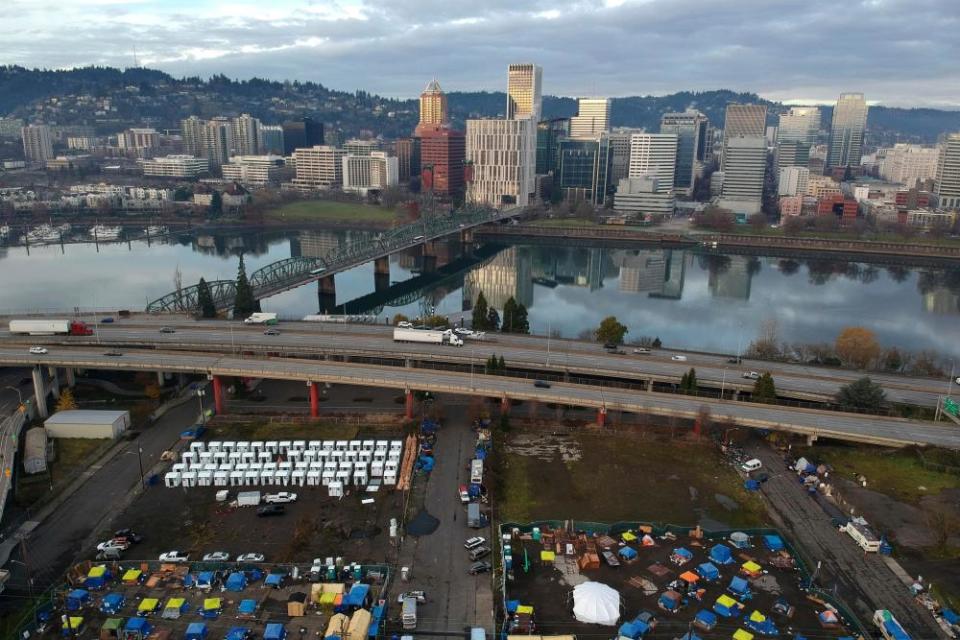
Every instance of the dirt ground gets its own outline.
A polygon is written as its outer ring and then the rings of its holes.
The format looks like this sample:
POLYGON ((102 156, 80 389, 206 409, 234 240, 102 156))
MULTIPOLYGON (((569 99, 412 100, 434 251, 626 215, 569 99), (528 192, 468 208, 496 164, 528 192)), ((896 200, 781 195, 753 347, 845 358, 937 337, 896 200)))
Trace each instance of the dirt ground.
POLYGON ((696 442, 647 431, 603 431, 554 427, 525 427, 510 432, 506 438, 505 451, 497 454, 498 520, 505 522, 527 522, 544 519, 571 518, 596 522, 643 521, 692 526, 698 524, 710 529, 740 528, 763 525, 766 521, 764 503, 755 493, 747 492, 739 475, 727 464, 714 444, 706 439, 696 442))
POLYGON ((633 619, 643 610, 651 612, 657 617, 657 626, 644 638, 676 638, 686 632, 699 609, 710 609, 747 559, 753 559, 768 571, 761 578, 751 581, 752 598, 746 601, 740 620, 719 618, 718 624, 711 632, 695 631, 702 638, 728 638, 739 628, 744 628, 742 623, 755 609, 771 618, 779 629, 781 637, 799 634, 809 638, 831 638, 850 634, 842 629, 826 629, 819 624, 816 616, 823 606, 808 600, 799 585, 801 574, 796 570, 778 569, 767 564, 769 553, 761 546, 755 546, 734 552, 735 563, 720 567, 721 580, 703 584, 706 590, 700 601, 693 598, 675 614, 658 608, 658 598, 681 573, 709 560, 708 552, 715 542, 700 542, 681 537, 675 542, 659 540, 656 547, 638 548, 638 558, 633 562, 612 568, 601 562, 600 569, 581 571, 576 569, 575 561, 563 564, 561 570, 553 563, 544 564, 539 561, 542 544, 530 541, 514 544, 515 580, 507 583, 507 599, 533 606, 537 634, 576 634, 577 638, 612 637, 616 635, 614 628, 577 622, 573 615, 572 589, 577 583, 589 580, 604 583, 620 593, 623 605, 618 625, 633 619), (694 559, 679 568, 668 559, 674 548, 682 545, 694 553, 694 559), (791 619, 772 612, 773 602, 781 596, 797 609, 791 619), (641 577, 653 583, 658 590, 650 595, 627 582, 634 577, 641 577), (522 568, 523 545, 531 559, 531 570, 525 574, 522 568), (649 569, 655 563, 667 569, 666 575, 660 576, 649 569))

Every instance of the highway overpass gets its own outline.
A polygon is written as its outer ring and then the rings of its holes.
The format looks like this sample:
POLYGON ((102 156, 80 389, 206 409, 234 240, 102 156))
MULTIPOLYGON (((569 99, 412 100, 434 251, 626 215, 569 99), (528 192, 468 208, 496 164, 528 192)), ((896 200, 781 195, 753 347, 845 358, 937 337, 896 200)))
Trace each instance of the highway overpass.
POLYGON ((593 408, 598 410, 598 421, 602 423, 609 410, 693 419, 707 409, 714 420, 727 420, 744 427, 789 431, 812 438, 827 437, 857 442, 892 446, 929 445, 960 449, 960 429, 951 423, 937 424, 890 418, 709 399, 579 384, 558 383, 547 389, 534 386, 530 380, 456 372, 286 358, 244 357, 157 351, 125 351, 122 356, 107 356, 101 348, 58 348, 45 355, 30 355, 23 347, 0 347, 0 365, 80 369, 175 372, 206 375, 212 378, 216 404, 221 412, 225 406, 221 377, 243 377, 301 381, 307 384, 314 415, 317 409, 317 382, 399 389, 406 392, 408 416, 412 409, 412 390, 500 398, 506 409, 511 399, 593 408))

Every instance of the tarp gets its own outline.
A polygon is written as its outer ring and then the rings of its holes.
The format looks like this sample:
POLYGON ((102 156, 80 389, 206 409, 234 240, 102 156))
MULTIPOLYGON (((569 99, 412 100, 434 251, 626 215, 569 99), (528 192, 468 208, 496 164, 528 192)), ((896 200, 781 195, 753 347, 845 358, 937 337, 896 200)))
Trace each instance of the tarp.
POLYGON ((366 584, 354 584, 348 593, 343 597, 342 605, 346 607, 363 607, 370 590, 370 586, 366 584))
POLYGON ((619 636, 630 638, 633 640, 637 640, 645 634, 649 629, 649 625, 641 620, 634 620, 620 625, 619 632, 619 636))
POLYGON ((257 606, 256 600, 252 599, 245 599, 240 602, 238 606, 238 610, 239 614, 244 615, 251 615, 255 614, 257 606))
POLYGON ((540 558, 541 562, 554 562, 555 558, 555 552, 546 550, 541 550, 540 554, 540 558))
POLYGON ((742 629, 738 629, 733 635, 733 640, 752 640, 754 636, 750 633, 742 629))
POLYGON ((119 593, 109 593, 103 597, 100 607, 100 611, 106 614, 117 613, 122 607, 125 600, 124 595, 119 593))
POLYGON ((780 536, 771 534, 764 535, 764 544, 768 550, 774 552, 782 550, 785 548, 784 542, 780 536))
POLYGON ((728 587, 729 591, 739 596, 749 592, 749 584, 747 580, 738 576, 734 576, 731 581, 728 587))
POLYGON ((719 579, 720 575, 719 569, 712 563, 708 562, 700 564, 697 568, 697 573, 705 580, 711 581, 719 579))
POLYGON ((107 570, 106 566, 102 565, 98 565, 90 568, 87 575, 88 578, 99 578, 103 577, 107 574, 107 570))
MULTIPOLYGON (((116 632, 122 629, 123 623, 123 618, 107 618, 101 627, 101 630, 116 632)), ((116 633, 112 634, 115 638, 116 633)))
POLYGON ((746 561, 741 567, 742 571, 750 575, 758 574, 762 572, 762 567, 755 562, 751 561, 746 561))
POLYGON ((204 589, 212 587, 212 585, 214 578, 214 572, 210 571, 206 571, 198 574, 196 578, 196 587, 204 589))
POLYGON ((689 631, 680 636, 678 640, 702 640, 699 636, 692 631, 689 631))
POLYGON ((122 581, 125 583, 130 584, 138 582, 141 578, 142 574, 142 571, 135 569, 130 569, 125 571, 122 577, 122 581))
POLYGON ((729 538, 732 545, 737 548, 745 548, 749 546, 749 536, 743 532, 738 531, 732 533, 729 538))
POLYGON ((683 580, 689 584, 695 584, 699 579, 699 575, 691 571, 686 571, 678 577, 683 580))
POLYGON ((184 640, 204 640, 208 635, 208 629, 205 623, 199 622, 193 622, 188 625, 184 638, 184 640))
POLYGON ((124 627, 124 631, 144 634, 144 636, 149 634, 153 627, 144 618, 128 618, 124 627))
POLYGON ((222 602, 221 598, 206 598, 203 602, 203 611, 213 611, 220 610, 222 606, 222 602))
POLYGON ((265 579, 264 584, 265 586, 280 587, 286 574, 274 573, 270 573, 265 579))
POLYGON ((828 609, 823 611, 818 614, 818 618, 821 624, 825 625, 838 624, 839 620, 836 614, 831 610, 828 609))
POLYGON ((655 546, 656 543, 654 538, 650 534, 645 534, 641 541, 642 546, 646 547, 655 546))
POLYGON ((710 551, 709 556, 712 561, 719 564, 729 564, 733 562, 733 559, 731 549, 725 545, 721 544, 716 544, 710 551))
POLYGON ((574 603, 573 611, 576 619, 582 623, 612 626, 616 625, 620 614, 620 597, 618 592, 609 586, 598 582, 588 581, 578 585, 573 589, 574 603))
POLYGON ((74 611, 78 610, 87 605, 89 601, 89 591, 82 589, 75 589, 66 595, 66 606, 67 610, 74 611))
POLYGON ((534 607, 531 605, 519 605, 516 609, 515 613, 519 614, 534 615, 534 607))
POLYGON ((184 598, 170 598, 165 605, 162 615, 163 618, 169 618, 176 619, 188 611, 189 606, 184 598))
POLYGON ((625 542, 632 542, 637 540, 637 536, 630 531, 626 531, 621 534, 621 539, 625 542))
POLYGON ((679 548, 675 548, 672 555, 681 558, 685 561, 688 561, 693 558, 693 553, 689 550, 685 548, 681 547, 679 548))
POLYGON ((718 597, 713 607, 714 612, 724 617, 734 617, 739 614, 740 605, 736 600, 725 594, 718 597))
POLYGON ((945 608, 941 611, 941 615, 948 624, 955 625, 960 623, 960 617, 957 613, 950 609, 945 608))
POLYGON ((247 628, 239 626, 235 626, 230 628, 225 637, 225 640, 245 640, 250 632, 247 628))
POLYGON ((744 483, 744 488, 749 491, 757 491, 760 489, 760 485, 759 481, 752 479, 747 479, 744 483))
POLYGON ((65 631, 64 635, 66 635, 72 630, 76 636, 78 631, 79 632, 84 630, 84 617, 80 616, 71 616, 65 620, 65 631))
POLYGON ((706 630, 712 629, 717 623, 717 618, 716 614, 708 610, 699 610, 694 619, 694 623, 706 630))
POLYGON ((284 626, 279 623, 268 623, 266 626, 263 637, 264 640, 283 640, 286 636, 286 631, 284 626))
POLYGON ((626 560, 631 560, 637 557, 637 551, 631 547, 625 546, 620 548, 618 552, 620 556, 626 560))
POLYGON ((226 590, 236 592, 242 591, 245 589, 247 582, 246 576, 241 572, 235 572, 230 574, 225 584, 226 590))
POLYGON ((332 616, 328 622, 324 637, 330 637, 334 636, 341 637, 346 634, 349 626, 349 617, 341 613, 337 613, 332 616))
POLYGON ((144 598, 140 603, 138 607, 138 614, 144 615, 154 611, 158 608, 159 604, 159 600, 155 598, 144 598))
POLYGON ((680 594, 674 591, 665 591, 659 598, 659 605, 663 608, 669 611, 674 611, 679 609, 681 600, 680 594))

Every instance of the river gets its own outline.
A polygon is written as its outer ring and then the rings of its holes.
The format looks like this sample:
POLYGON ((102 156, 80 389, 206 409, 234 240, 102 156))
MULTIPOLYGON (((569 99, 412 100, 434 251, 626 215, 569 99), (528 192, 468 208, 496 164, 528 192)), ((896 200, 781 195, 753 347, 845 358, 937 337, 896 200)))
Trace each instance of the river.
MULTIPOLYGON (((376 297, 373 263, 336 275, 336 304, 347 303, 347 313, 405 314, 411 316, 432 312, 456 317, 469 309, 481 289, 492 306, 501 307, 510 295, 528 307, 532 332, 573 337, 597 326, 604 317, 612 314, 629 327, 628 341, 642 336, 659 337, 668 346, 733 353, 748 346, 762 328, 775 325, 778 341, 786 343, 832 342, 843 326, 862 325, 875 331, 883 345, 915 351, 930 349, 949 359, 960 357, 960 266, 945 268, 888 266, 842 261, 698 255, 692 251, 651 249, 627 250, 594 246, 506 246, 482 262, 462 270, 444 267, 460 255, 460 247, 452 243, 440 244, 435 260, 440 271, 453 270, 426 283, 425 289, 392 296, 396 284, 417 276, 425 265, 413 252, 391 256, 389 284, 395 286, 376 297), (364 308, 348 303, 362 297, 373 306, 364 308)), ((335 231, 304 231, 185 236, 166 242, 96 245, 84 244, 0 248, 0 312, 119 308, 139 309, 173 289, 177 271, 184 286, 196 283, 201 276, 211 280, 235 278, 239 252, 244 252, 248 274, 276 260, 292 256, 320 256, 339 243, 356 240, 368 232, 335 231)), ((318 312, 317 285, 310 284, 262 301, 263 309, 291 318, 318 312)))

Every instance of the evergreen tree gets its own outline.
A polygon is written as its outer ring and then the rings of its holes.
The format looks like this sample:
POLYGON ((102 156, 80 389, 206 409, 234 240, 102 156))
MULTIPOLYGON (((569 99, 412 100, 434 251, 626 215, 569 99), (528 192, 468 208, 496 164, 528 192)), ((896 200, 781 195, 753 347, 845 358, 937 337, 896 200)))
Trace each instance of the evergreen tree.
POLYGON ((842 387, 837 394, 836 399, 839 404, 845 407, 874 410, 879 409, 885 400, 885 393, 880 385, 874 382, 868 377, 863 377, 842 387))
POLYGON ((514 328, 514 333, 530 334, 530 331, 528 317, 528 309, 521 303, 517 303, 515 315, 514 328))
POLYGON ((499 371, 504 372, 506 368, 504 357, 501 355, 499 359, 497 367, 499 371))
POLYGON ((501 328, 504 333, 512 333, 514 330, 514 326, 516 319, 516 308, 517 304, 514 298, 511 295, 505 303, 503 307, 502 323, 501 328))
POLYGON ((486 323, 486 330, 493 331, 498 331, 500 328, 500 324, 501 320, 498 312, 494 307, 490 307, 487 314, 486 323))
POLYGON ((769 372, 764 372, 755 382, 752 395, 753 400, 757 402, 772 403, 776 400, 776 391, 773 378, 769 372))
POLYGON ((206 318, 215 318, 218 314, 208 285, 204 278, 201 277, 198 286, 198 291, 197 295, 198 303, 198 310, 201 317, 206 318))
POLYGON ((252 288, 248 280, 246 272, 243 254, 241 254, 239 260, 238 273, 236 281, 236 293, 234 305, 234 316, 246 316, 257 311, 258 306, 253 294, 252 288))
POLYGON ((209 206, 208 213, 210 217, 215 217, 219 216, 222 212, 222 197, 219 191, 214 191, 211 198, 211 202, 209 206))
POLYGON ((490 330, 487 324, 488 310, 488 305, 482 290, 478 294, 477 300, 472 309, 472 330, 490 330))

